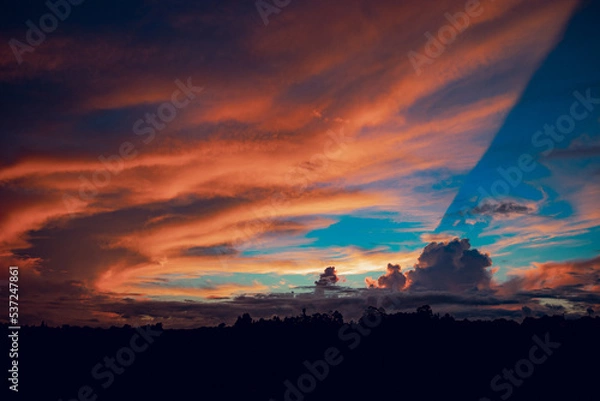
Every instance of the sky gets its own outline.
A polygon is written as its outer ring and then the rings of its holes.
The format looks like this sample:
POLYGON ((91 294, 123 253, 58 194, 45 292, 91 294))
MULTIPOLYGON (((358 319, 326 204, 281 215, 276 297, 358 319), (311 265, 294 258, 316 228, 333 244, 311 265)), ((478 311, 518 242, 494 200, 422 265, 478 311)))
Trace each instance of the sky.
POLYGON ((468 318, 518 318, 558 313, 576 317, 600 310, 600 183, 600 44, 597 39, 598 2, 569 0, 436 1, 434 6, 415 1, 195 1, 111 0, 84 2, 22 1, 0 16, 0 102, 0 250, 2 293, 7 294, 8 266, 19 266, 23 323, 104 326, 160 321, 170 328, 229 323, 245 311, 258 318, 340 309, 345 316, 357 315, 371 301, 394 296, 397 311, 430 303, 434 310, 468 318))

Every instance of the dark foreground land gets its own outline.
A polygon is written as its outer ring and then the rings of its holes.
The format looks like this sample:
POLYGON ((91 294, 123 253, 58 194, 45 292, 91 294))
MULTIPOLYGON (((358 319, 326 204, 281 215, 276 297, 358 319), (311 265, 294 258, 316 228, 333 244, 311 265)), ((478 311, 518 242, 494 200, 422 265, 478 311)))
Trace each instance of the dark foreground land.
POLYGON ((39 327, 21 328, 19 343, 19 394, 10 394, 10 399, 35 400, 270 400, 481 400, 600 400, 600 317, 566 320, 562 317, 527 318, 522 324, 507 320, 485 321, 457 321, 452 318, 433 315, 429 308, 420 308, 419 313, 387 315, 374 309, 367 312, 359 324, 344 323, 339 313, 254 322, 247 316, 240 318, 234 327, 204 328, 193 330, 163 330, 162 325, 103 329, 66 327, 59 328, 39 327))

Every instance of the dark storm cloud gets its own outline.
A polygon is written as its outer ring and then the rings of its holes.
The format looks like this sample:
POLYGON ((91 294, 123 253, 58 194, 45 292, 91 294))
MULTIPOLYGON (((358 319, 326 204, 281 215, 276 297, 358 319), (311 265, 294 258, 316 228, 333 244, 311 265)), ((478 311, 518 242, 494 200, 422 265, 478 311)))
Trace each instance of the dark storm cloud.
POLYGON ((500 203, 485 203, 474 208, 471 211, 472 214, 477 214, 493 216, 494 215, 526 214, 530 213, 532 209, 526 206, 518 204, 514 202, 504 202, 500 203))
POLYGON ((456 239, 447 243, 441 243, 433 242, 426 246, 419 258, 414 270, 408 272, 407 276, 411 283, 410 290, 441 290, 460 291, 469 290, 477 288, 482 289, 489 288, 491 280, 491 273, 487 268, 493 264, 489 256, 481 253, 475 249, 470 249, 469 239, 456 239))

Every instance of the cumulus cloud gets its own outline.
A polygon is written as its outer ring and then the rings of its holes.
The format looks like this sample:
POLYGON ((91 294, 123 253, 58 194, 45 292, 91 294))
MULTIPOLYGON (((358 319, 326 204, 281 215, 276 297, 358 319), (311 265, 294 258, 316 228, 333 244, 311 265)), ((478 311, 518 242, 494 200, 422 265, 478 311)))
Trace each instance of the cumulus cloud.
POLYGON ((491 280, 491 272, 487 269, 493 262, 487 254, 480 253, 477 249, 472 249, 468 239, 455 239, 447 243, 441 243, 433 242, 427 245, 420 256, 414 270, 408 272, 407 275, 411 289, 420 290, 438 290, 461 291, 471 289, 489 289, 491 280))
POLYGON ((334 285, 339 281, 336 270, 334 266, 329 267, 325 268, 324 273, 320 274, 320 277, 318 281, 315 281, 315 285, 318 287, 326 287, 334 285))
POLYGON ((492 265, 492 260, 488 255, 480 252, 476 249, 472 249, 468 239, 455 239, 445 242, 431 242, 423 250, 414 269, 409 271, 405 275, 401 270, 400 265, 388 264, 386 273, 375 280, 370 277, 365 278, 365 282, 369 288, 385 288, 397 291, 406 290, 426 291, 428 290, 458 292, 475 289, 481 290, 490 289, 492 274, 487 268, 492 265))
POLYGON ((394 265, 388 262, 387 268, 387 272, 376 280, 374 280, 370 277, 366 277, 365 281, 369 288, 387 288, 392 289, 396 291, 400 291, 405 287, 407 280, 406 276, 401 272, 401 268, 399 264, 394 265))

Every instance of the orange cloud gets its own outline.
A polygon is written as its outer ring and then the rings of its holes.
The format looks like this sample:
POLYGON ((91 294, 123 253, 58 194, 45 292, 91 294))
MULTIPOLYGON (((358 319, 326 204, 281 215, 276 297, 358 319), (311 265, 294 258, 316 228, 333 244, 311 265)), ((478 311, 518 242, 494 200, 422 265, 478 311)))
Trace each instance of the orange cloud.
POLYGON ((529 269, 512 272, 513 280, 519 284, 521 288, 525 290, 554 289, 565 286, 581 286, 581 289, 592 293, 596 293, 600 292, 600 257, 589 260, 571 261, 564 262, 536 263, 529 269))

